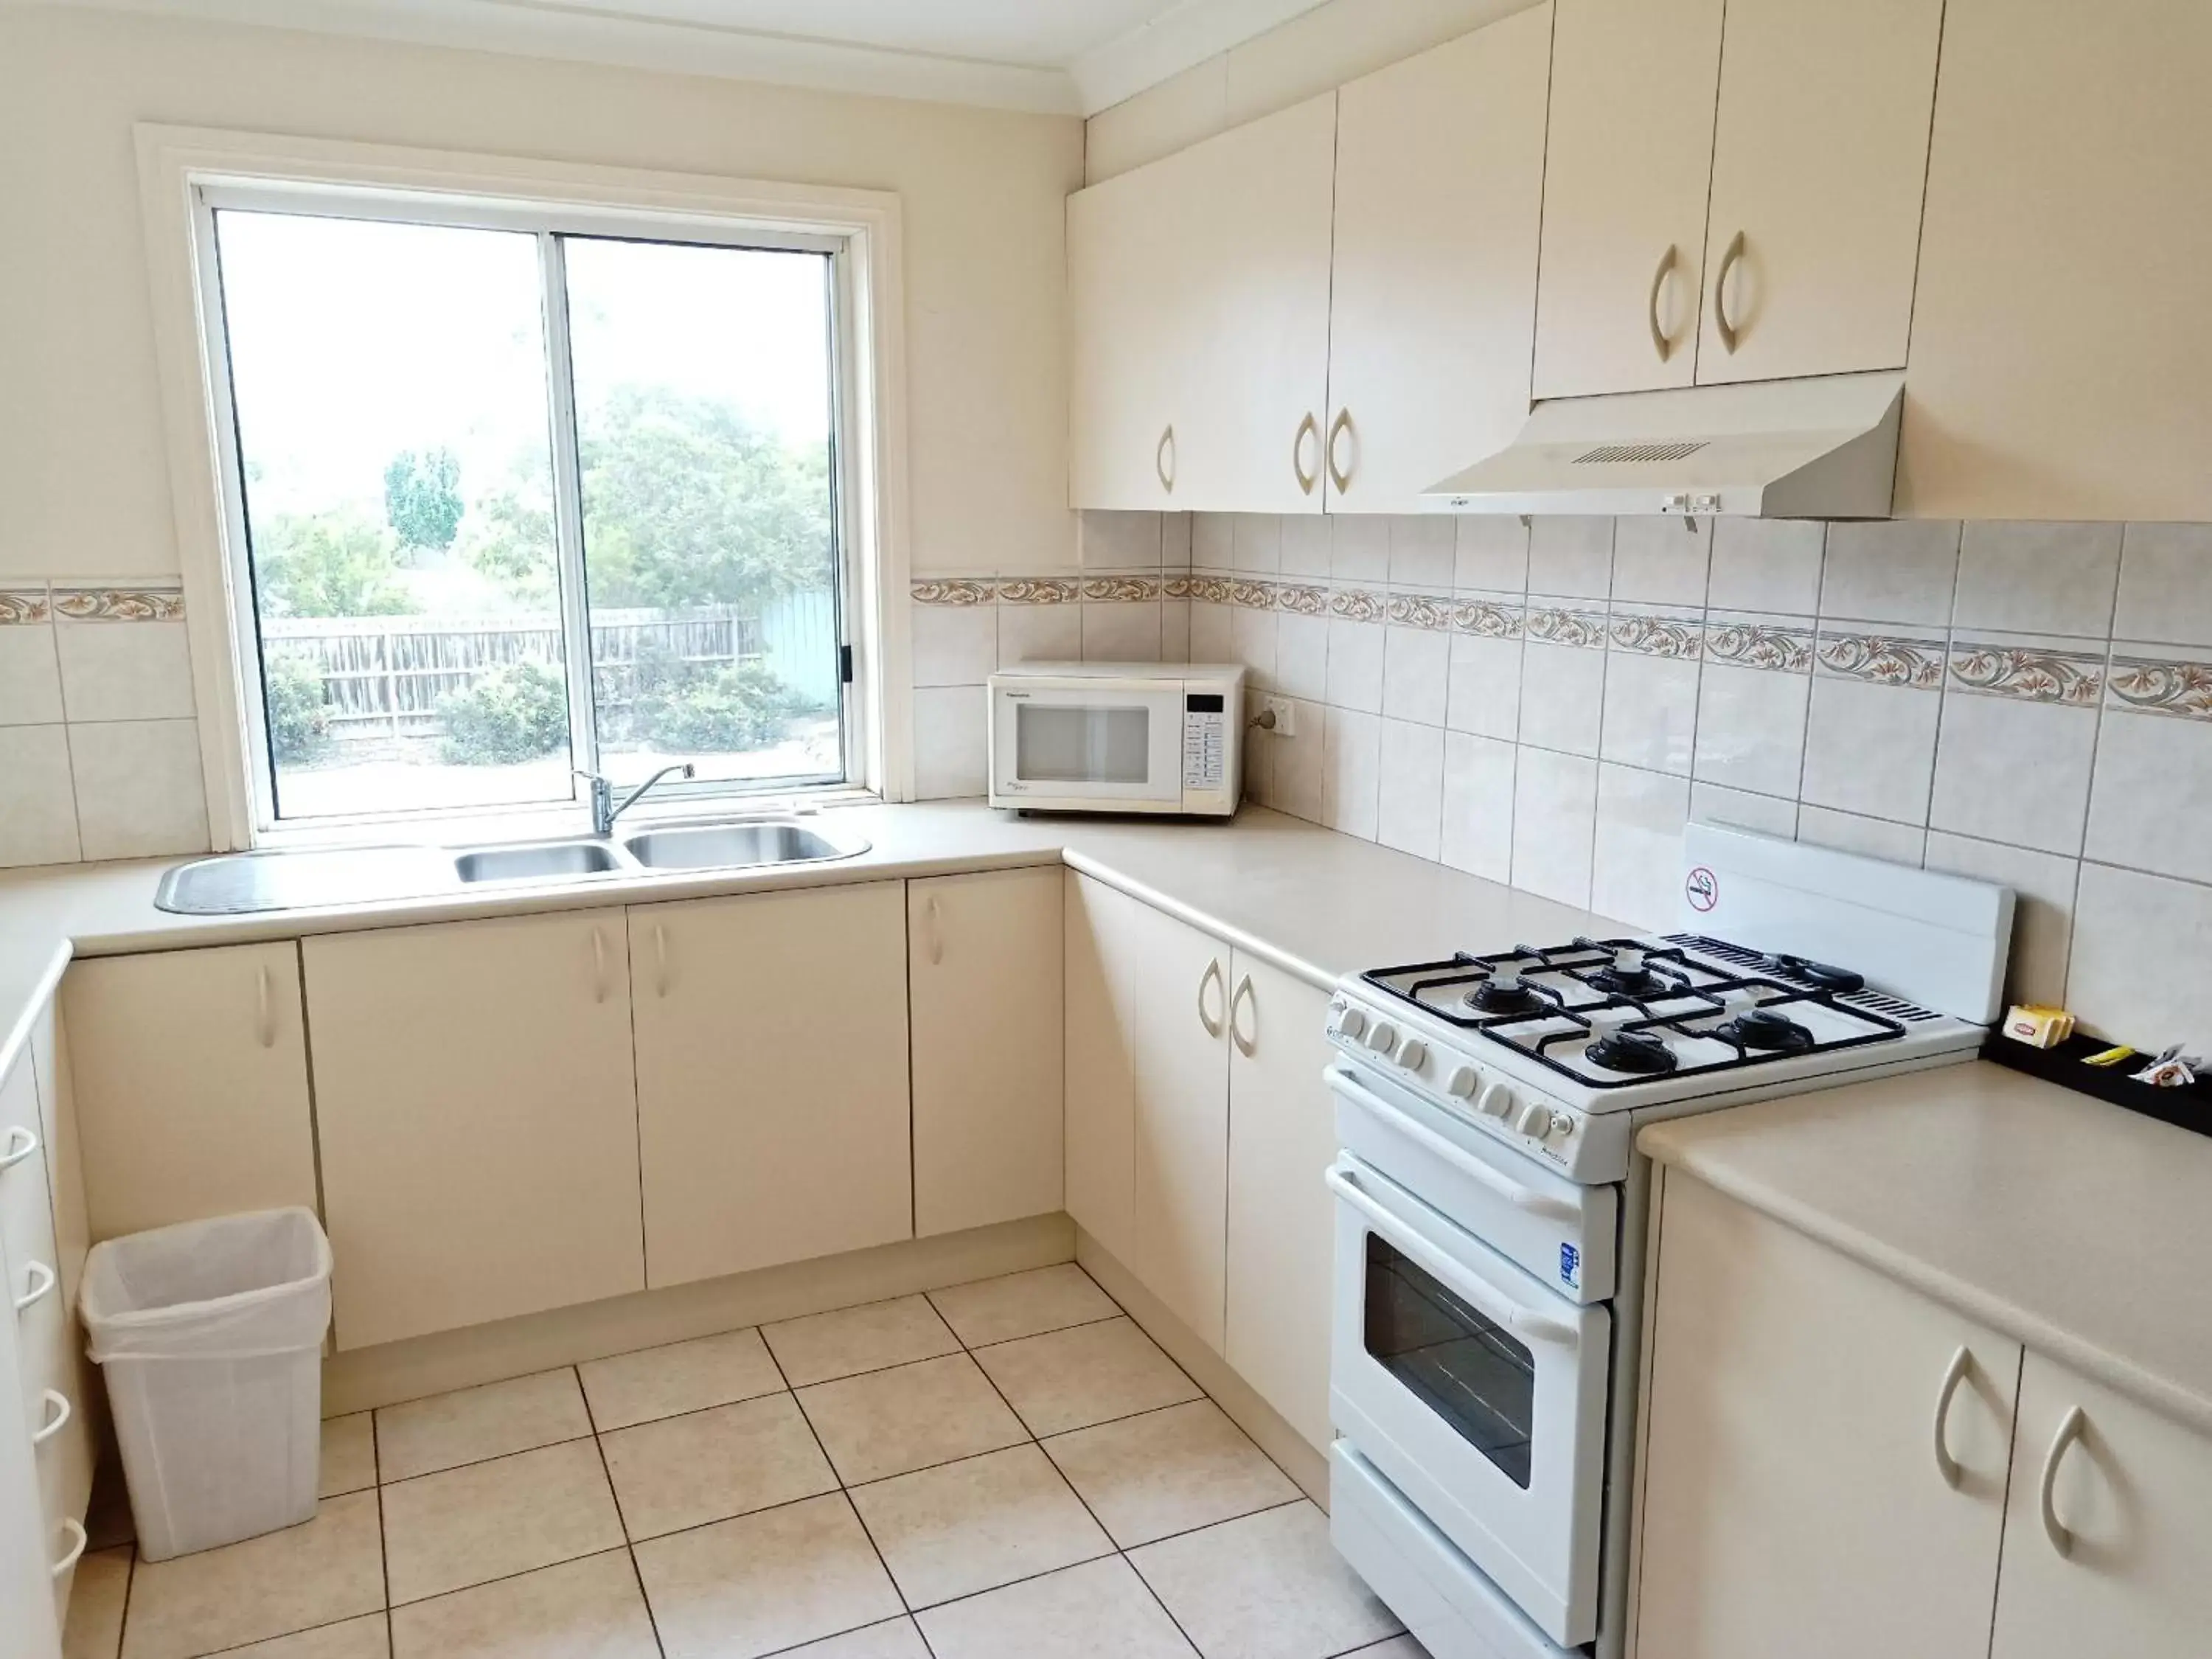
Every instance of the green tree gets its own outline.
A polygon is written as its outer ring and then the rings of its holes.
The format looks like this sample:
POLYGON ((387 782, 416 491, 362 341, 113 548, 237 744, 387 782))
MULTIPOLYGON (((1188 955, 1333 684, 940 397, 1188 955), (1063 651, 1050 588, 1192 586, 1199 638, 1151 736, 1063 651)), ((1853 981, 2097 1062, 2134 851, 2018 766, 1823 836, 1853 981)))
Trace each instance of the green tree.
POLYGON ((336 617, 406 614, 413 608, 399 574, 395 551, 385 532, 351 512, 325 514, 277 514, 253 526, 252 541, 256 579, 262 606, 268 614, 282 617, 336 617))
POLYGON ((459 462, 449 449, 441 447, 421 452, 405 451, 394 457, 385 471, 386 520, 406 548, 422 550, 443 550, 452 547, 465 508, 459 490, 459 462))

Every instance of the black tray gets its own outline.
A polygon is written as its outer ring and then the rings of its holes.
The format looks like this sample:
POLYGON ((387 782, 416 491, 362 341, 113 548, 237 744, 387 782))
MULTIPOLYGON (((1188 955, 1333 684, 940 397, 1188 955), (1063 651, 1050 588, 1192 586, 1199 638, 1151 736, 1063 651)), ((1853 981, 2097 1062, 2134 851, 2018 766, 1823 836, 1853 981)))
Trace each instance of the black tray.
POLYGON ((2130 1073, 2146 1068, 2154 1057, 2148 1054, 2133 1056, 2109 1068, 2082 1064, 2085 1058, 2114 1046, 2106 1041, 2078 1034, 2050 1049, 2037 1048, 1992 1031, 1981 1053, 1988 1060, 2177 1126, 2212 1136, 2212 1084, 2203 1079, 2186 1087, 2162 1088, 2134 1080, 2130 1073))

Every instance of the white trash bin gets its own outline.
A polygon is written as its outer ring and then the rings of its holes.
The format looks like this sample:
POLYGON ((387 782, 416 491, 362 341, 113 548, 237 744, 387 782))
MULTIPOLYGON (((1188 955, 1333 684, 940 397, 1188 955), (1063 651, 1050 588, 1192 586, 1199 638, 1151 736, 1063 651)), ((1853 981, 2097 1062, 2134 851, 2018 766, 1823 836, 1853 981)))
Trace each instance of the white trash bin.
POLYGON ((293 1207, 192 1222, 106 1241, 90 1251, 78 1299, 92 1358, 103 1366, 143 1559, 156 1561, 222 1545, 309 1520, 318 1509, 321 1344, 330 1319, 331 1251, 313 1213, 293 1207))

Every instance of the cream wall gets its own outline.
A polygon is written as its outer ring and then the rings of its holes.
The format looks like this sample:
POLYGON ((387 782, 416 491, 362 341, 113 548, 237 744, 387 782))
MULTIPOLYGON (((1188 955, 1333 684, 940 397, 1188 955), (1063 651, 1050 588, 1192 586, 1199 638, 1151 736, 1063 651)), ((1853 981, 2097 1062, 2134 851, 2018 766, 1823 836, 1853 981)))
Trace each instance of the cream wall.
POLYGON ((912 569, 1053 572, 1073 567, 1076 532, 1066 504, 1063 198, 1082 181, 1083 126, 1075 118, 1029 115, 280 31, 110 14, 0 7, 0 579, 160 577, 177 572, 131 128, 143 120, 897 191, 905 218, 912 569))

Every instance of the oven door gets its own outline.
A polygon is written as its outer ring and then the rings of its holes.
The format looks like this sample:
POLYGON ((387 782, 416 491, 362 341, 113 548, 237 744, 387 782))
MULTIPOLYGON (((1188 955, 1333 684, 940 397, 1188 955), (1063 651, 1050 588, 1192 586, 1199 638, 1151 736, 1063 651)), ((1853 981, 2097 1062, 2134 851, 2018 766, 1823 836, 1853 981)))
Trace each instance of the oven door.
POLYGON ((1038 678, 993 684, 990 701, 991 797, 994 805, 1046 809, 1097 807, 1130 811, 1180 811, 1182 796, 1183 687, 1180 682, 1055 681, 1038 678))
POLYGON ((1611 1316, 1606 1307, 1572 1304, 1349 1153, 1326 1173, 1337 1202, 1331 1370, 1333 1420, 1348 1440, 1554 1641, 1569 1648, 1595 1638, 1611 1316))

